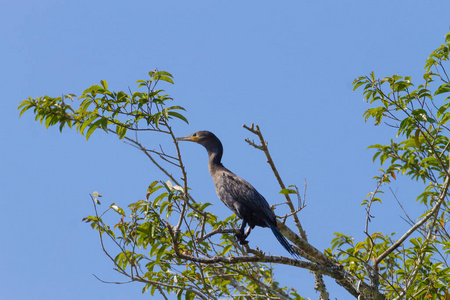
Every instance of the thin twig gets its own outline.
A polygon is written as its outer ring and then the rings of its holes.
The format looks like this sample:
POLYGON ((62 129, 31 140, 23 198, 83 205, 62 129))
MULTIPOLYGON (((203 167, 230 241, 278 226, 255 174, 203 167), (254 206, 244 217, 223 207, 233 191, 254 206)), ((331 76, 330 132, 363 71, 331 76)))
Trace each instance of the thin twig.
POLYGON ((234 234, 239 233, 239 229, 225 229, 220 227, 212 231, 197 239, 199 241, 203 241, 206 239, 207 239, 216 234, 225 234, 223 233, 230 234, 234 234))
MULTIPOLYGON (((251 145, 264 152, 266 156, 268 162, 282 190, 287 188, 286 187, 280 176, 278 171, 274 163, 268 150, 267 143, 264 139, 260 130, 259 126, 252 124, 250 128, 244 124, 243 127, 259 137, 261 144, 260 146, 256 145, 255 143, 251 142, 247 139, 246 141, 251 145)), ((302 227, 297 215, 295 213, 293 216, 295 224, 299 231, 300 235, 303 239, 307 240, 306 234, 302 227)), ((289 207, 290 207, 291 212, 295 212, 296 210, 289 196, 289 194, 285 194, 285 197, 289 207)))

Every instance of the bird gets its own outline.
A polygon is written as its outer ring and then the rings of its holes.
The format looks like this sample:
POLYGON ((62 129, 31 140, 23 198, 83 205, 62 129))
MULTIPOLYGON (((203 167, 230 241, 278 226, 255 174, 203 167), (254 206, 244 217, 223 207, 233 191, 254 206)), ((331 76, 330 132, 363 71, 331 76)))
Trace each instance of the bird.
POLYGON ((295 258, 300 258, 297 253, 278 229, 275 215, 265 198, 249 183, 226 168, 221 162, 223 151, 222 143, 216 135, 209 131, 198 131, 184 137, 177 137, 176 141, 188 141, 195 142, 206 148, 209 158, 208 167, 215 186, 215 190, 220 200, 235 214, 243 221, 236 237, 241 245, 248 244, 247 238, 252 230, 255 226, 266 227, 270 228, 281 245, 295 258))

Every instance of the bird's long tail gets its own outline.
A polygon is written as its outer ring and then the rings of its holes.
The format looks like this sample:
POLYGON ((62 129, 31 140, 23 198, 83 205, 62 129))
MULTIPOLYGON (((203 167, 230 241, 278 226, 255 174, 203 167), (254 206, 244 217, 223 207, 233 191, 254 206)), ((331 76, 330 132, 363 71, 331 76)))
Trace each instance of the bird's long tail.
POLYGON ((279 230, 275 224, 267 224, 270 228, 277 239, 282 246, 294 257, 298 259, 300 259, 300 257, 298 254, 289 243, 287 240, 279 230))

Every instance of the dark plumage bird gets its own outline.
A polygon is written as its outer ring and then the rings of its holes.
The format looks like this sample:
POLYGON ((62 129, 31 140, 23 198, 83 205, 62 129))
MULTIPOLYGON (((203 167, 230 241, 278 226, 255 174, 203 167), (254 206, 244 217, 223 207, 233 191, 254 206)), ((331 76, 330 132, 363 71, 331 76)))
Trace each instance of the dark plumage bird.
POLYGON ((176 138, 179 141, 190 141, 198 143, 205 147, 209 156, 209 170, 215 185, 216 192, 221 201, 243 221, 240 230, 240 234, 236 236, 241 244, 247 244, 246 239, 255 226, 269 227, 282 246, 293 256, 299 257, 292 247, 278 229, 276 223, 276 217, 265 198, 249 183, 236 175, 222 165, 221 160, 223 153, 223 147, 221 141, 212 133, 208 131, 198 131, 188 136, 176 138))

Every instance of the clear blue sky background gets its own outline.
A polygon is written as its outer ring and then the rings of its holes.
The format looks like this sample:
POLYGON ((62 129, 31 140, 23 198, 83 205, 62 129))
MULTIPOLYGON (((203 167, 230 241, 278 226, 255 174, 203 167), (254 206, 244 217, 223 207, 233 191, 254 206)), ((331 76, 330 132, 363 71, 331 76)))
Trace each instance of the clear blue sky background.
MULTIPOLYGON (((285 182, 303 187, 304 178, 308 181, 307 207, 299 214, 311 243, 320 249, 328 248, 334 232, 344 232, 359 238, 363 237, 365 215, 360 203, 376 184, 371 178, 377 173, 368 145, 387 141, 391 130, 365 123, 361 115, 368 106, 362 100, 361 91, 352 92, 352 79, 373 71, 380 76, 396 74, 413 76, 413 80, 420 80, 423 64, 429 53, 441 44, 450 26, 449 1, 277 1, 72 1, 1 1, 0 17, 1 155, 1 243, 0 299, 147 299, 149 294, 142 296, 140 284, 110 285, 99 283, 92 274, 109 281, 122 280, 101 251, 97 234, 80 220, 93 212, 89 194, 95 190, 102 192, 104 206, 116 201, 121 207, 143 198, 149 182, 162 177, 138 151, 110 135, 95 132, 89 142, 75 132, 49 129, 35 122, 31 111, 20 118, 16 109, 19 102, 30 96, 79 94, 89 86, 105 78, 112 90, 126 90, 154 68, 171 72, 175 77, 175 86, 165 86, 177 104, 186 107, 190 125, 178 124, 174 128, 180 136, 201 129, 211 130, 220 137, 225 147, 223 164, 252 183, 272 204, 282 201, 277 184, 262 154, 246 144, 243 140, 250 135, 241 125, 255 123, 261 126, 274 159, 285 182)), ((182 149, 189 169, 190 183, 197 199, 215 203, 214 211, 224 217, 230 213, 217 198, 208 172, 206 152, 196 144, 183 144, 182 149)), ((401 211, 387 193, 384 206, 375 206, 371 231, 401 232, 408 228, 400 218, 401 211)), ((277 280, 297 288, 302 295, 317 298, 313 288, 313 277, 308 271, 285 267, 277 271, 277 280)), ((259 229, 251 234, 251 245, 272 253, 287 255, 266 229, 259 229)), ((401 178, 392 185, 413 217, 419 216, 414 204, 414 187, 401 178)), ((332 298, 349 299, 348 294, 331 280, 326 280, 332 298)), ((144 136, 148 148, 153 148, 163 142, 144 136)))

